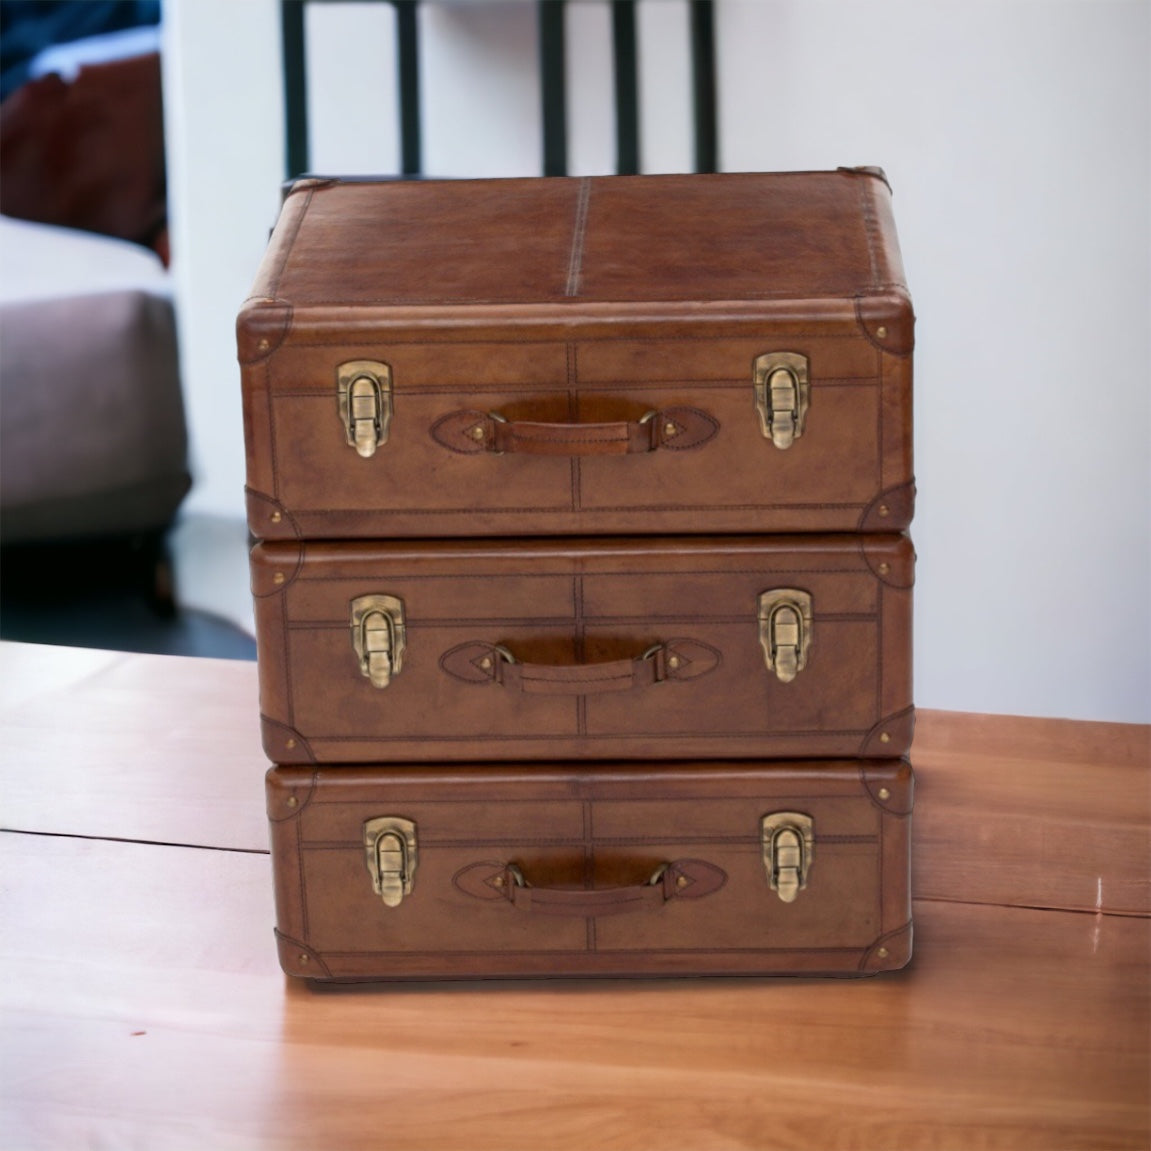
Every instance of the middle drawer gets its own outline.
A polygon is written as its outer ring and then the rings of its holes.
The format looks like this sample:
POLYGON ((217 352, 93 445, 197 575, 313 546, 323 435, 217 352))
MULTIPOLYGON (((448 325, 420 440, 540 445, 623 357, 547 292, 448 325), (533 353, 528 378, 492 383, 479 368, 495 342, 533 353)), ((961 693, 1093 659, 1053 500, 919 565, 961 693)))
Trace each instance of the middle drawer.
POLYGON ((283 543, 259 543, 252 552, 264 748, 274 763, 346 763, 735 757, 900 756, 910 748, 913 723, 911 685, 912 545, 901 534, 695 538, 283 543))

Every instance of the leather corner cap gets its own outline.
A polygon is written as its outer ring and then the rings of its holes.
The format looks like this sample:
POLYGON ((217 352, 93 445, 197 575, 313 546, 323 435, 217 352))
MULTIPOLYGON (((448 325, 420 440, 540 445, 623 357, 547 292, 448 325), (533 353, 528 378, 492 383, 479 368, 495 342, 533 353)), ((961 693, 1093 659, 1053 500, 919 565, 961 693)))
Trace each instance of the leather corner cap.
POLYGON ((883 491, 865 508, 860 517, 857 530, 864 533, 875 533, 905 530, 910 525, 914 515, 916 489, 914 481, 909 482, 883 491))
POLYGON ((272 355, 286 337, 292 323, 293 307, 285 301, 267 297, 252 297, 244 302, 237 317, 236 328, 238 361, 242 365, 254 364, 272 355))
POLYGON ((857 320, 867 337, 874 345, 882 350, 898 356, 909 356, 914 348, 914 330, 915 318, 909 298, 897 289, 893 288, 881 295, 857 297, 855 303, 857 320))

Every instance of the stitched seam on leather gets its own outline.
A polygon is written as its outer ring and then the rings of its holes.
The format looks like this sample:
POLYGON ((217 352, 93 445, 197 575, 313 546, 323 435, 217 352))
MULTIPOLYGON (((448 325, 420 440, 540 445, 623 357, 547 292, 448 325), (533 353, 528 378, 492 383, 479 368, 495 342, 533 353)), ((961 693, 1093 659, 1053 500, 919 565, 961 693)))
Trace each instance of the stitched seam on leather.
POLYGON ((884 876, 885 850, 885 832, 887 820, 884 813, 880 815, 879 824, 879 836, 878 859, 879 881, 878 885, 879 893, 879 921, 881 925, 886 924, 886 919, 884 901, 885 891, 887 884, 883 882, 884 876))
POLYGON ((537 444, 554 444, 562 446, 571 443, 626 443, 629 439, 626 426, 620 430, 612 429, 604 431, 575 431, 556 434, 549 432, 529 432, 513 429, 509 437, 513 442, 518 441, 526 445, 537 444))
MULTIPOLYGON (((416 296, 364 297, 351 302, 346 298, 308 298, 303 307, 337 306, 351 309, 367 306, 417 307, 421 306, 440 307, 467 304, 485 306, 561 304, 570 297, 557 295, 501 296, 416 296)), ((797 297, 794 290, 741 291, 738 298, 707 297, 701 302, 717 304, 730 303, 738 304, 750 300, 798 300, 837 301, 851 299, 858 286, 841 281, 813 284, 803 297, 797 297)), ((639 295, 582 297, 587 303, 609 305, 613 304, 636 305, 656 307, 665 303, 699 303, 700 295, 696 294, 664 295, 653 300, 639 295)), ((906 292, 906 286, 900 282, 890 281, 880 282, 873 280, 870 286, 873 291, 894 290, 906 292)))
MULTIPOLYGON (((295 696, 291 657, 289 645, 285 643, 283 648, 284 656, 283 662, 287 691, 287 724, 295 728, 294 711, 294 702, 295 696)), ((282 618, 281 627, 281 633, 286 636, 291 629, 291 622, 287 612, 286 595, 280 595, 279 600, 280 610, 282 618)))
MULTIPOLYGON (((569 341, 565 346, 565 360, 569 418, 578 421, 579 411, 578 388, 578 346, 569 341)), ((569 470, 570 504, 572 511, 579 511, 582 499, 582 480, 581 461, 578 455, 571 458, 569 470)))
MULTIPOLYGON (((865 562, 856 567, 814 568, 787 566, 765 568, 668 569, 589 571, 582 572, 584 576, 601 577, 636 576, 646 578, 656 575, 711 575, 724 577, 732 574, 761 576, 765 578, 773 578, 782 574, 833 574, 866 577, 874 574, 865 562)), ((390 573, 389 578, 411 580, 487 580, 503 577, 507 578, 568 579, 572 573, 563 571, 548 573, 516 571, 508 573, 476 573, 414 574, 390 573)), ((329 576, 304 574, 299 577, 302 582, 320 583, 327 582, 362 582, 363 576, 329 576)), ((559 618, 554 616, 545 616, 540 619, 559 618)), ((469 622, 474 625, 476 621, 473 616, 469 622)))
POLYGON ((524 670, 520 675, 521 680, 528 682, 565 685, 569 683, 582 685, 591 683, 630 682, 635 678, 632 670, 604 675, 584 670, 568 669, 567 673, 557 677, 549 672, 535 673, 524 670))
POLYGON ((273 496, 278 502, 280 498, 279 489, 277 439, 276 432, 276 405, 274 401, 277 397, 272 394, 271 384, 270 359, 265 359, 263 366, 265 381, 264 385, 265 395, 269 397, 268 414, 273 496))
MULTIPOLYGON (((769 737, 774 739, 848 737, 866 736, 871 729, 834 730, 814 729, 795 731, 775 729, 743 732, 651 731, 631 733, 621 732, 583 736, 580 740, 601 741, 642 739, 647 740, 688 740, 734 739, 753 740, 769 737)), ((351 736, 329 735, 311 737, 309 743, 402 743, 425 744, 466 742, 475 744, 477 737, 473 735, 418 735, 369 735, 351 736)), ((548 742, 577 740, 573 733, 551 735, 483 735, 484 742, 520 742, 529 741, 548 742)))
MULTIPOLYGON (((604 391, 646 391, 677 390, 687 387, 698 389, 746 392, 749 386, 743 381, 728 379, 693 379, 685 377, 677 380, 594 380, 582 386, 587 395, 604 391)), ((469 395, 535 394, 543 392, 558 398, 565 391, 565 385, 551 381, 504 383, 496 382, 469 389, 469 395)), ((877 375, 828 377, 812 380, 812 386, 820 390, 835 387, 880 388, 881 382, 877 375)), ((458 396, 465 385, 409 385, 402 389, 393 389, 394 396, 458 396)), ((330 389, 314 386, 308 388, 279 389, 272 399, 302 399, 325 400, 330 396, 330 389)), ((449 413, 435 422, 448 420, 462 413, 449 413)), ((700 412, 706 418, 718 424, 713 416, 700 412)))
MULTIPOLYGON (((732 955, 755 957, 761 955, 859 955, 860 947, 774 947, 766 943, 758 947, 662 947, 644 946, 643 955, 697 955, 712 956, 721 961, 732 955)), ((425 951, 345 951, 325 950, 324 955, 329 962, 341 959, 392 959, 416 964, 423 960, 444 960, 444 951, 430 949, 425 951)), ((535 958, 565 956, 582 957, 588 954, 583 948, 511 950, 500 947, 487 950, 451 950, 451 956, 492 958, 499 959, 519 957, 535 958)), ((637 955, 634 947, 597 949, 594 954, 609 959, 616 957, 626 959, 637 955)), ((397 981, 420 979, 424 976, 396 976, 397 981)), ((357 979, 355 975, 336 978, 357 979)), ((862 949, 865 957, 868 953, 867 949, 862 949)), ((573 970, 577 975, 582 968, 573 970)))
MULTIPOLYGON (((868 507, 869 503, 766 503, 762 504, 721 504, 717 505, 691 504, 640 505, 636 506, 610 505, 593 508, 582 507, 573 515, 601 515, 623 512, 649 512, 803 510, 856 511, 868 507)), ((297 515, 301 518, 312 516, 361 516, 400 515, 423 516, 466 514, 470 516, 546 512, 570 512, 566 506, 539 505, 535 506, 501 508, 487 508, 480 512, 474 507, 435 509, 414 509, 374 508, 361 511, 345 509, 299 509, 297 515)))
POLYGON ((879 237, 879 227, 871 195, 874 189, 870 181, 861 180, 856 183, 857 196, 860 208, 870 267, 870 287, 875 290, 879 283, 879 264, 876 244, 879 237))
MULTIPOLYGON (((723 626, 743 625, 748 623, 749 616, 737 617, 651 615, 647 616, 589 616, 597 625, 610 624, 625 626, 665 623, 723 626)), ((483 622, 491 627, 515 625, 561 628, 572 626, 573 622, 569 617, 552 616, 548 617, 493 617, 483 622)), ((407 624, 408 631, 450 626, 476 627, 475 618, 436 617, 407 624)), ((821 623, 848 623, 871 622, 878 618, 877 613, 817 613, 814 618, 821 623)), ((289 630, 334 630, 347 629, 347 620, 327 619, 298 621, 288 624, 289 630)), ((489 652, 492 646, 482 641, 475 641, 475 646, 489 652)), ((692 640, 694 644, 705 646, 702 641, 692 640)))
POLYGON ((885 357, 879 352, 879 382, 877 410, 876 414, 877 470, 877 488, 882 491, 889 485, 885 467, 884 440, 885 357))
POLYGON ((876 609, 876 642, 875 679, 875 706, 876 712, 883 707, 883 658, 886 653, 887 645, 883 641, 883 604, 885 593, 884 585, 880 584, 878 590, 876 609))
MULTIPOLYGON (((599 336, 582 333, 578 334, 578 343, 664 344, 674 342, 715 343, 734 341, 764 343, 762 338, 743 335, 721 336, 714 334, 695 336, 673 335, 644 337, 636 336, 621 337, 618 332, 599 336)), ((553 338, 541 338, 534 340, 512 338, 502 339, 486 336, 478 340, 465 333, 458 333, 448 329, 439 339, 407 340, 393 345, 397 348, 437 348, 443 345, 515 344, 521 346, 547 346, 563 341, 553 338)), ((772 339, 784 339, 859 340, 858 332, 833 333, 822 330, 793 331, 772 339)), ((348 346, 347 336, 343 335, 329 340, 293 340, 293 348, 348 346)), ((751 319, 717 320, 692 322, 731 323, 751 325, 756 322, 751 319)), ((347 307, 347 302, 342 300, 320 302, 347 307)), ((853 307, 857 305, 858 297, 841 297, 852 301, 853 307)), ((559 325, 568 321, 558 318, 553 323, 559 325)), ((636 324, 654 321, 635 320, 636 324)))
POLYGON ((583 252, 591 190, 591 179, 585 176, 580 183, 569 259, 568 272, 564 296, 571 298, 579 295, 583 252))
POLYGON ((276 270, 270 286, 270 296, 278 296, 280 282, 282 278, 292 251, 298 238, 305 217, 310 207, 314 192, 314 188, 308 188, 303 205, 296 220, 289 240, 283 251, 279 265, 276 270))
MULTIPOLYGON (((761 840, 743 835, 712 835, 690 836, 676 834, 659 836, 605 836, 588 840, 588 847, 619 847, 653 843, 695 847, 714 845, 741 847, 756 853, 762 849, 761 840)), ((540 837, 509 837, 502 839, 442 839, 423 836, 421 846, 441 848, 488 850, 499 848, 538 847, 544 846, 571 847, 584 845, 584 838, 572 836, 540 837)), ((821 844, 849 846, 879 843, 880 834, 826 835, 821 833, 818 840, 821 844)), ((363 848, 359 840, 314 840, 302 844, 301 851, 344 851, 363 848)), ((788 801, 827 798, 798 796, 788 792, 788 801)), ((677 797, 673 802, 678 804, 692 801, 687 797, 677 797)), ((707 797, 694 797, 697 801, 704 798, 715 799, 715 795, 707 797)), ((652 803, 651 798, 634 802, 652 803)))
POLYGON ((305 880, 304 857, 301 821, 296 820, 294 824, 295 837, 296 841, 295 852, 297 861, 300 898, 301 921, 304 937, 308 938, 310 934, 309 929, 307 898, 307 886, 305 880))
MULTIPOLYGON (((592 380, 584 388, 588 395, 603 391, 670 391, 688 387, 711 391, 747 392, 747 384, 741 380, 592 380)), ((555 399, 564 394, 564 384, 551 382, 492 384, 481 391, 471 390, 470 395, 517 395, 534 396, 544 392, 555 399)), ((821 390, 828 388, 880 388, 881 380, 875 375, 841 375, 810 381, 814 388, 821 390)), ((395 396, 458 396, 464 384, 427 384, 427 386, 411 386, 394 391, 395 396)), ((309 388, 280 388, 272 399, 328 399, 331 390, 313 386, 309 388)), ((438 425, 453 418, 462 418, 464 412, 449 412, 435 421, 438 425)), ((719 421, 708 413, 693 409, 718 427, 719 421)), ((477 416, 482 418, 483 412, 477 411, 477 416)))

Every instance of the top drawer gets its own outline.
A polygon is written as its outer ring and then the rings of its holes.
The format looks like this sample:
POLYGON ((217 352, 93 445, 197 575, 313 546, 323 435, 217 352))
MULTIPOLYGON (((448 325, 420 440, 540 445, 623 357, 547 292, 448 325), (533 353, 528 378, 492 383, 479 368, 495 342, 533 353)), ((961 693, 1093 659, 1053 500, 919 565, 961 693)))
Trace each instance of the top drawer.
POLYGON ((265 539, 901 530, 912 516, 911 387, 912 315, 894 235, 887 184, 871 170, 824 173, 424 182, 303 181, 289 193, 255 286, 239 317, 251 531, 265 539))

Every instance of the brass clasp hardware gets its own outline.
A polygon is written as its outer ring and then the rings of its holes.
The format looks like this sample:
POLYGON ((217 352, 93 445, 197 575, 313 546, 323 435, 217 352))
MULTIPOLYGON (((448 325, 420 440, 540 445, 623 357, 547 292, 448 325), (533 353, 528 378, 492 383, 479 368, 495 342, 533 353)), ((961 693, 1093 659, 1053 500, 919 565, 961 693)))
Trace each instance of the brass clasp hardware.
POLYGON ((785 588, 765 591, 758 598, 759 639, 764 652, 765 664, 784 683, 792 682, 806 664, 812 640, 813 614, 811 594, 798 589, 785 588))
POLYGON ((352 601, 350 626, 352 645, 359 662, 361 673, 370 680, 373 686, 380 689, 388 687, 393 677, 401 672, 403 656, 406 644, 406 631, 403 602, 397 597, 383 594, 362 596, 352 601))
POLYGON ((800 890, 805 890, 813 859, 814 839, 814 822, 811 816, 794 812, 779 812, 765 815, 761 821, 761 831, 763 862, 771 890, 776 891, 781 901, 788 903, 794 902, 800 890))
POLYGON ((796 353, 776 352, 761 355, 754 361, 754 383, 755 403, 763 436, 771 440, 776 448, 786 451, 803 433, 807 414, 810 404, 810 387, 807 357, 796 353))
POLYGON ((411 894, 417 862, 416 825, 411 821, 400 817, 384 816, 367 821, 363 827, 364 837, 365 862, 373 883, 373 889, 387 907, 397 907, 405 895, 411 894))
POLYGON ((344 427, 347 443, 355 448, 360 457, 368 458, 374 454, 378 446, 387 443, 393 409, 391 371, 388 364, 372 361, 351 361, 338 365, 337 380, 339 414, 344 427))

